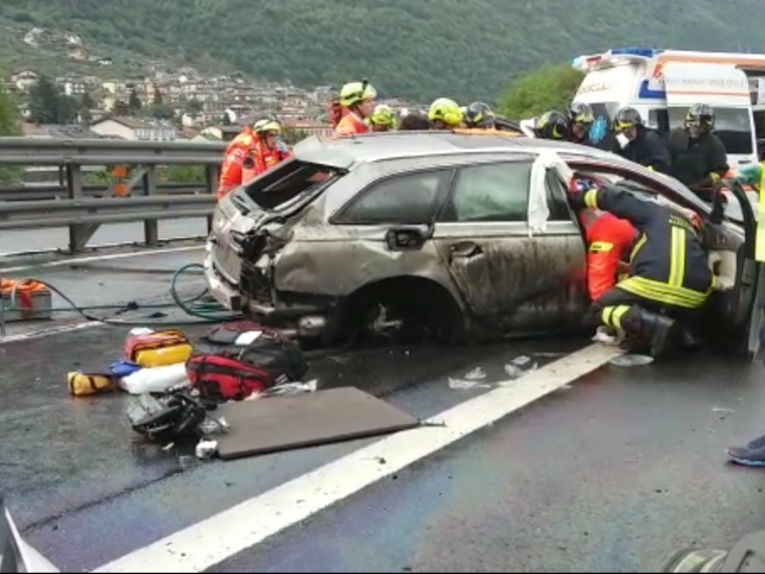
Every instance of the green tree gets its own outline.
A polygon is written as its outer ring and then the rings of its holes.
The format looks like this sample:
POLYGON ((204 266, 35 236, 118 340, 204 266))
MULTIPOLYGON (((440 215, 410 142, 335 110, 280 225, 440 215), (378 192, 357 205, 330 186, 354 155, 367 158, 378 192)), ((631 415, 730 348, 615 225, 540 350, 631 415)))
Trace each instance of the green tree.
POLYGON ((198 115, 202 111, 203 107, 202 103, 196 99, 192 98, 186 102, 185 106, 185 110, 189 115, 194 116, 198 115))
POLYGON ((142 107, 142 103, 136 91, 135 87, 131 87, 129 95, 128 106, 129 112, 133 115, 139 112, 142 107))
MULTIPOLYGON (((16 103, 11 95, 0 84, 0 137, 15 136, 21 136, 23 133, 19 111, 16 103)), ((23 171, 20 167, 3 167, 0 167, 0 184, 5 184, 19 181, 22 177, 23 171)))
POLYGON ((112 114, 116 116, 126 116, 130 115, 130 109, 127 103, 121 100, 117 100, 114 104, 112 110, 112 114))
POLYGON ((161 103, 157 104, 155 103, 150 106, 146 111, 148 116, 158 119, 166 120, 170 120, 174 119, 176 115, 174 110, 171 106, 161 103))
POLYGON ((32 120, 39 124, 63 124, 71 122, 76 119, 79 108, 79 103, 74 97, 63 94, 46 76, 41 76, 35 85, 30 89, 29 98, 30 115, 32 120))
POLYGON ((551 65, 521 77, 510 86, 498 103, 497 110, 503 115, 512 119, 519 119, 530 118, 550 110, 564 110, 571 102, 583 78, 583 74, 567 65, 551 65))
POLYGON ((30 88, 29 95, 29 105, 30 117, 32 121, 38 124, 53 124, 58 123, 58 110, 60 93, 56 87, 47 76, 40 76, 37 82, 30 88))
POLYGON ((153 98, 152 103, 155 105, 159 105, 163 104, 163 97, 161 92, 156 84, 153 84, 153 98))
POLYGON ((81 118, 83 122, 88 123, 92 120, 91 108, 92 110, 95 106, 95 103, 90 93, 86 91, 80 99, 79 104, 79 113, 81 118))

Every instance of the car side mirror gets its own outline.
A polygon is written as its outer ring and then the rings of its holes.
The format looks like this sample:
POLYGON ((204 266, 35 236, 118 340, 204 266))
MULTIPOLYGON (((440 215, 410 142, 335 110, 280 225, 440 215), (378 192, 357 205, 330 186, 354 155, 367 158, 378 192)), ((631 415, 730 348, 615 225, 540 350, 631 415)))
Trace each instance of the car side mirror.
POLYGON ((427 240, 431 238, 433 234, 433 228, 429 225, 424 224, 422 225, 407 225, 392 227, 386 232, 385 239, 387 247, 392 251, 408 251, 421 249, 427 240))

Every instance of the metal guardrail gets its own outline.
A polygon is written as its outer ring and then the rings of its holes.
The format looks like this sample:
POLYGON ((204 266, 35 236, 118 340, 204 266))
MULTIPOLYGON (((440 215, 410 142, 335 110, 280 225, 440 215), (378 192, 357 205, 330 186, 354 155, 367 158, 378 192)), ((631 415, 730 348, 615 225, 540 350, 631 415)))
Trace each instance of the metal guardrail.
POLYGON ((214 208, 217 199, 211 195, 192 195, 188 196, 159 196, 119 198, 9 202, 0 204, 0 230, 38 229, 87 224, 120 223, 152 219, 168 219, 201 218, 209 216, 214 208))
POLYGON ((158 220, 206 217, 210 228, 215 201, 219 168, 227 143, 173 141, 169 142, 144 142, 104 139, 76 139, 68 140, 25 138, 0 138, 0 166, 60 166, 63 186, 35 187, 0 191, 0 230, 39 229, 61 227, 69 227, 69 252, 78 252, 84 249, 101 224, 144 221, 144 242, 149 246, 158 244, 158 220), (106 190, 84 185, 83 167, 94 165, 134 166, 127 181, 118 182, 129 189, 138 186, 128 197, 114 197, 116 184, 106 190), (169 165, 195 165, 205 167, 205 182, 199 186, 186 184, 173 188, 158 185, 157 167, 169 165))
MULTIPOLYGON (((69 195, 69 191, 66 187, 58 185, 30 185, 26 186, 0 187, 0 201, 32 201, 60 199, 66 199, 69 195)), ((157 186, 157 192, 161 195, 188 195, 208 193, 206 183, 200 182, 198 183, 180 183, 162 184, 157 186)), ((107 197, 110 192, 108 186, 82 186, 83 197, 107 197)))

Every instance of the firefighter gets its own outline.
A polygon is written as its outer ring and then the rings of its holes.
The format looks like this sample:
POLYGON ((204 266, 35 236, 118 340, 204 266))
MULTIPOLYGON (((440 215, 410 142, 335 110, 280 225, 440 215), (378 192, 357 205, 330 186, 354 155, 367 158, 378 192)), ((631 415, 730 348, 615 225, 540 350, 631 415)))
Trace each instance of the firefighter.
POLYGON ((724 145, 717 135, 713 133, 715 118, 714 109, 707 104, 700 103, 693 106, 688 111, 683 127, 675 128, 670 134, 669 139, 672 158, 672 167, 670 174, 690 188, 695 189, 712 188, 717 181, 727 174, 729 167, 727 161, 727 153, 724 145))
POLYGON ((218 190, 216 195, 218 200, 222 199, 230 190, 244 183, 243 173, 245 162, 252 154, 258 141, 258 132, 262 126, 266 124, 269 120, 260 120, 246 128, 231 141, 224 152, 224 158, 221 166, 218 190))
POLYGON ((290 156, 289 148, 279 139, 281 135, 282 131, 281 125, 276 121, 270 121, 260 127, 259 134, 259 140, 255 147, 253 155, 254 169, 253 176, 259 175, 270 169, 290 156))
POLYGON ((574 102, 568 109, 567 116, 569 127, 567 134, 567 139, 573 143, 596 147, 596 143, 591 140, 590 135, 590 131, 595 121, 595 117, 591 106, 585 103, 579 102, 574 102))
POLYGON ((395 130, 397 127, 397 123, 395 115, 393 111, 389 106, 382 104, 376 106, 372 114, 369 118, 369 123, 373 132, 385 132, 395 130))
POLYGON ((623 331, 631 340, 645 344, 653 357, 662 355, 673 342, 681 343, 686 333, 677 321, 687 317, 704 305, 715 283, 699 238, 701 222, 697 217, 690 219, 657 202, 639 199, 627 191, 611 185, 604 184, 582 192, 581 187, 571 194, 572 206, 577 212, 585 208, 602 210, 629 221, 640 234, 631 252, 629 276, 597 299, 591 307, 602 325, 623 331))
POLYGON ((428 112, 428 119, 433 130, 450 130, 461 126, 464 118, 459 105, 453 100, 446 98, 438 98, 431 105, 428 112))
POLYGON ((665 140, 656 131, 645 126, 640 113, 632 107, 624 107, 617 112, 614 122, 615 137, 618 144, 615 153, 627 159, 644 166, 654 171, 669 173, 671 166, 671 156, 665 140))
POLYGON ((369 131, 367 120, 372 114, 375 108, 375 100, 377 93, 374 87, 366 80, 346 84, 341 90, 339 102, 342 107, 347 109, 348 113, 342 118, 335 129, 335 135, 340 136, 363 134, 369 131))
POLYGON ((533 130, 536 138, 562 141, 566 140, 569 129, 569 121, 565 114, 555 110, 544 113, 533 122, 533 130))
POLYGON ((492 109, 485 102, 476 101, 465 107, 463 111, 464 121, 468 128, 479 129, 496 129, 496 116, 492 109))

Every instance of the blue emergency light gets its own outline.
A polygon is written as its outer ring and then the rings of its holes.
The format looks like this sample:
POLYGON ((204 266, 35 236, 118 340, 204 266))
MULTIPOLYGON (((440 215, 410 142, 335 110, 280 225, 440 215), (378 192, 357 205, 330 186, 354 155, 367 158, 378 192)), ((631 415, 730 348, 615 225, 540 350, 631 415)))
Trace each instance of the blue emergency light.
POLYGON ((648 48, 614 48, 608 51, 611 56, 636 56, 648 58, 652 58, 663 51, 663 50, 648 48))

